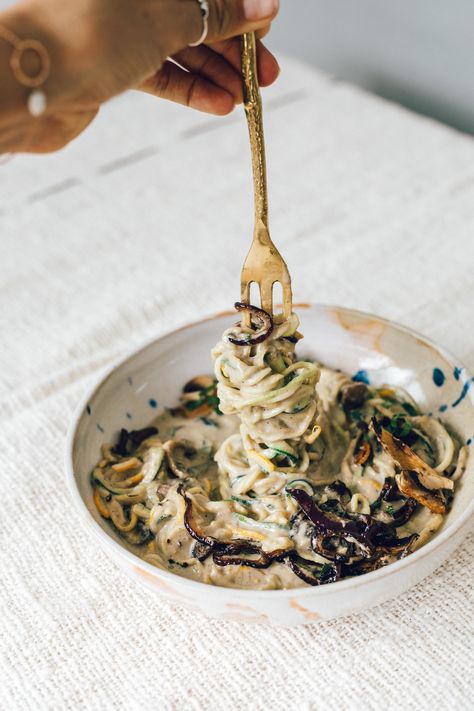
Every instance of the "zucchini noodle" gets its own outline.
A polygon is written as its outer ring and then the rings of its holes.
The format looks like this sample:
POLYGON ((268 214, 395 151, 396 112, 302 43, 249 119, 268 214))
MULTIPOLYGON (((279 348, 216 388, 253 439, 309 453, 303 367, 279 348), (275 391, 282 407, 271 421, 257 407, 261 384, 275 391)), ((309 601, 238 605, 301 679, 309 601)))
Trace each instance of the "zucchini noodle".
MULTIPOLYGON (((239 436, 233 436, 223 443, 216 455, 221 475, 222 486, 232 493, 244 493, 258 485, 259 495, 279 492, 295 472, 305 472, 309 465, 309 457, 305 440, 317 424, 317 404, 316 385, 321 370, 314 362, 295 360, 295 334, 300 323, 294 313, 287 321, 276 324, 271 334, 265 341, 254 346, 235 346, 227 338, 236 333, 236 328, 228 329, 212 352, 220 409, 224 415, 237 415, 241 423, 239 436), (225 482, 226 475, 229 480, 229 490, 225 482)), ((248 330, 241 327, 240 332, 248 330)))

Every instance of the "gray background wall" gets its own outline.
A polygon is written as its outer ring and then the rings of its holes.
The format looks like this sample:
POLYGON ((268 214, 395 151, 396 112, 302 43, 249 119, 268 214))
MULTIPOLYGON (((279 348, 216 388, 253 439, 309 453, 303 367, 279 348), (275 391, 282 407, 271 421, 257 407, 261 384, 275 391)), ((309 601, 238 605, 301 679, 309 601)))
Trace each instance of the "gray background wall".
POLYGON ((268 42, 273 49, 288 52, 308 61, 338 77, 361 85, 369 90, 473 134, 474 132, 474 0, 281 0, 281 11, 268 42))
MULTIPOLYGON (((296 55, 340 78, 354 82, 376 93, 401 103, 415 110, 435 117, 464 131, 474 133, 474 90, 473 83, 474 43, 474 0, 281 0, 281 11, 268 42, 272 48, 296 55)), ((12 4, 14 0, 0 0, 0 9, 12 4)))

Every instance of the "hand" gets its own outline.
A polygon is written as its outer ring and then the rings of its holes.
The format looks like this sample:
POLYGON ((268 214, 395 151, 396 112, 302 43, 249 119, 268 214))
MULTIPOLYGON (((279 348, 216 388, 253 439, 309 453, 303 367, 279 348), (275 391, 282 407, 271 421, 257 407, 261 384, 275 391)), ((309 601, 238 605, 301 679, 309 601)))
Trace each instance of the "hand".
MULTIPOLYGON (((139 89, 207 113, 218 115, 227 115, 243 100, 242 91, 240 48, 240 38, 234 38, 204 44, 198 47, 187 47, 178 52, 165 62, 161 68, 139 85, 139 89)), ((260 86, 265 87, 273 83, 278 76, 279 67, 275 58, 258 38, 257 43, 259 79, 260 86)), ((256 36, 261 37, 266 34, 266 30, 256 36)))
MULTIPOLYGON (((41 118, 31 119, 24 108, 20 121, 16 115, 14 124, 0 126, 0 151, 48 152, 62 147, 82 132, 94 118, 103 102, 129 88, 134 88, 207 112, 220 115, 229 113, 242 99, 240 68, 240 33, 254 30, 260 38, 268 31, 269 25, 278 10, 278 0, 210 0, 209 33, 205 44, 194 48, 187 46, 199 37, 203 25, 197 0, 75 0, 73 4, 60 0, 31 0, 21 12, 0 15, 0 24, 4 22, 21 37, 41 39, 50 52, 53 70, 45 88, 48 99, 48 109, 41 118)), ((271 84, 277 77, 279 70, 276 59, 258 40, 259 77, 262 87, 271 84)))

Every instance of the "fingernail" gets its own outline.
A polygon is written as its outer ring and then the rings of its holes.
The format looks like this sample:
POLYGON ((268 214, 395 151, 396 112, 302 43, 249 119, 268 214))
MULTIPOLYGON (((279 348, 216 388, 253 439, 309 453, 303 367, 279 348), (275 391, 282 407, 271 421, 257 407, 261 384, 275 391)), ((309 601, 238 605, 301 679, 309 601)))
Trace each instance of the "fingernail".
POLYGON ((243 0, 243 7, 245 19, 249 21, 258 21, 272 16, 279 10, 279 0, 243 0))

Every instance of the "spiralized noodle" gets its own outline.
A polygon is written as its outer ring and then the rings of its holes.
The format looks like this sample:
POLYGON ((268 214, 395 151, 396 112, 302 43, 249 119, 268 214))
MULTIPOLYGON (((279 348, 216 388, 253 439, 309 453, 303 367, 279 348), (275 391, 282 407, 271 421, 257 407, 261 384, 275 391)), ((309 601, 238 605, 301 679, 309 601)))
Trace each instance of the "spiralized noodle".
POLYGON ((275 326, 269 338, 255 346, 235 346, 228 340, 229 333, 235 335, 236 328, 228 329, 212 352, 220 409, 223 414, 238 416, 241 422, 240 435, 231 437, 222 444, 216 455, 221 474, 228 476, 230 490, 237 494, 245 493, 257 485, 259 495, 279 493, 295 472, 304 473, 309 465, 308 445, 305 440, 317 424, 317 404, 316 385, 321 371, 315 363, 295 360, 295 345, 293 337, 299 325, 297 317, 293 314, 289 320, 275 326))
POLYGON ((287 321, 277 317, 267 331, 254 340, 255 326, 239 326, 227 330, 212 351, 215 378, 199 375, 184 387, 181 405, 160 415, 151 428, 133 432, 122 431, 116 446, 103 445, 103 457, 91 475, 96 508, 126 543, 154 565, 209 584, 256 589, 286 588, 327 583, 376 569, 410 553, 425 542, 442 524, 458 481, 466 467, 467 451, 439 420, 421 414, 409 394, 388 385, 373 387, 352 381, 348 375, 307 360, 298 360, 294 351, 300 338, 298 317, 294 313, 287 321))
POLYGON ((242 436, 247 436, 254 442, 269 447, 274 442, 301 438, 314 423, 317 404, 315 386, 319 377, 319 369, 315 363, 294 360, 295 343, 288 339, 293 336, 299 324, 297 317, 293 314, 289 320, 276 326, 267 340, 255 346, 235 346, 227 339, 230 333, 235 334, 235 328, 228 330, 212 352, 215 373, 218 383, 217 389, 221 411, 225 414, 238 414, 242 423, 242 436))

